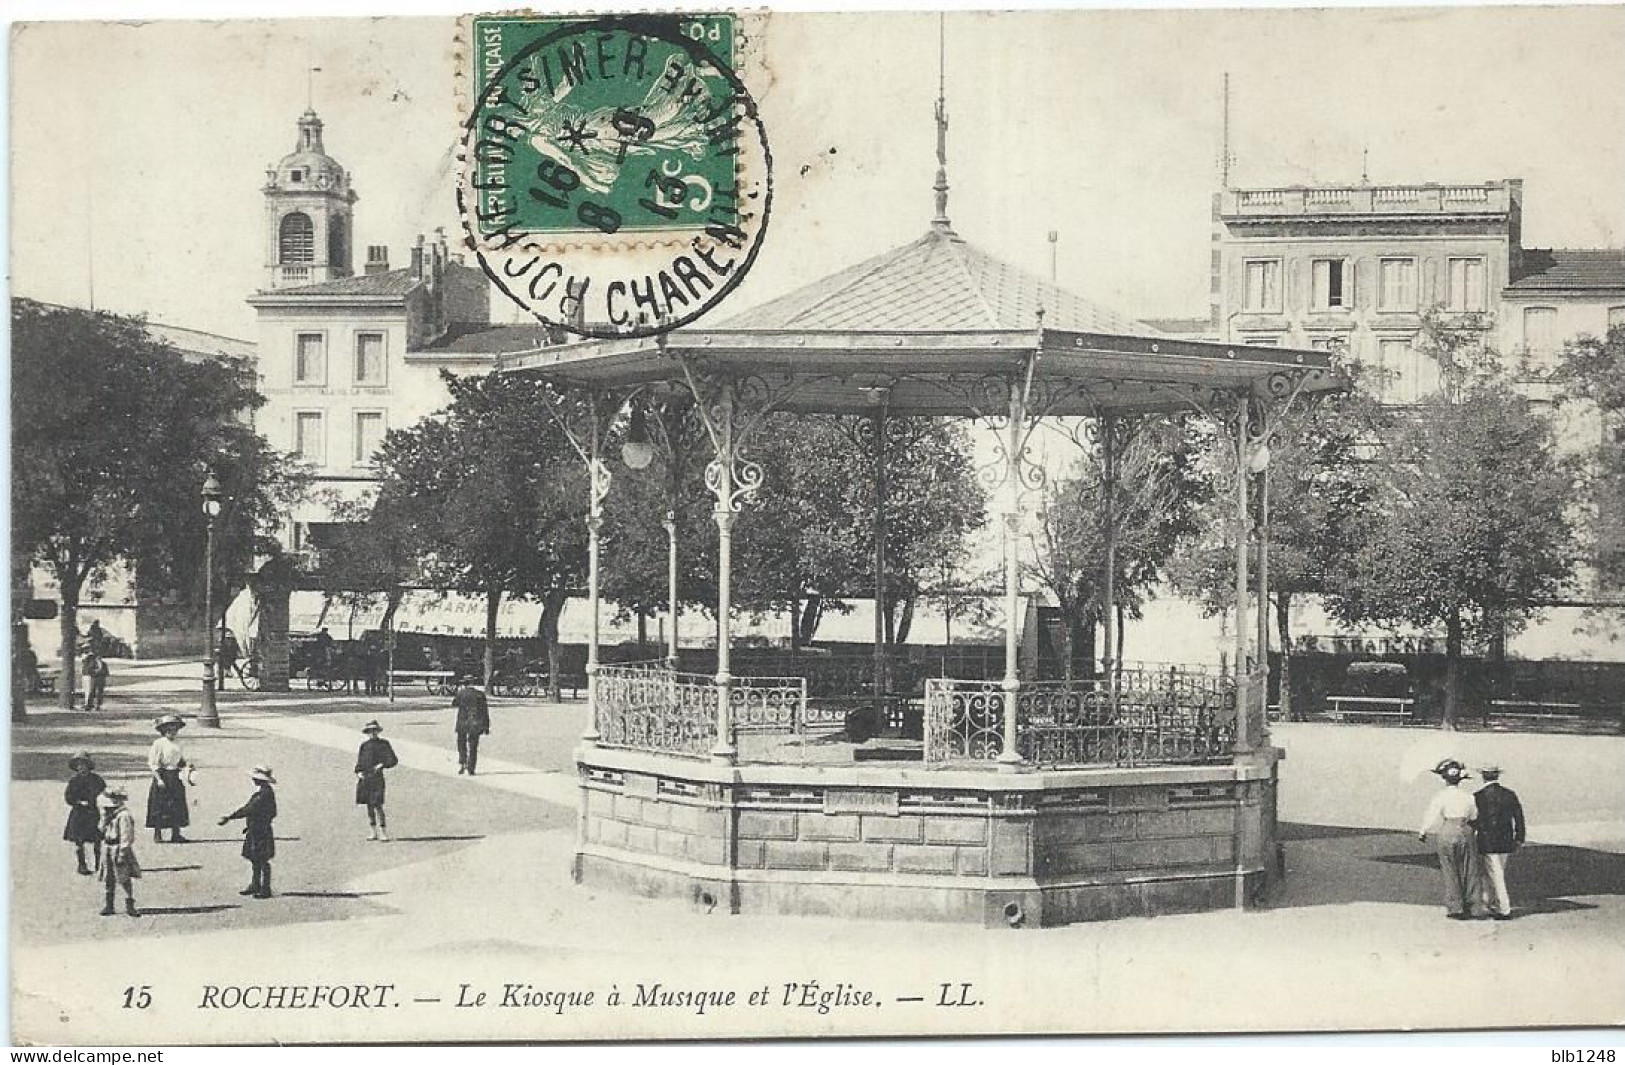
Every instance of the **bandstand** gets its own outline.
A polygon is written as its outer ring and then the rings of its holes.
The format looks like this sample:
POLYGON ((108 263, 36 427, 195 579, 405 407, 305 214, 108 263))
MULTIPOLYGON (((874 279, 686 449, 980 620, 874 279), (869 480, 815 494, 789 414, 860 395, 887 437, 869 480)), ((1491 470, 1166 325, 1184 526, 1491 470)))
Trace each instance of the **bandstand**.
MULTIPOLYGON (((947 220, 946 111, 939 99, 936 216, 924 237, 713 327, 555 345, 503 355, 501 371, 546 379, 558 399, 550 406, 587 467, 590 621, 587 722, 576 756, 580 791, 575 879, 684 900, 706 911, 882 916, 1032 927, 1125 916, 1246 906, 1261 899, 1276 874, 1276 785, 1280 752, 1268 743, 1262 644, 1249 623, 1250 480, 1267 516, 1268 441, 1280 416, 1301 395, 1343 387, 1327 352, 1174 339, 1017 270, 962 240, 947 220), (771 413, 862 415, 878 435, 891 418, 971 418, 986 424, 998 438, 998 460, 980 471, 1002 521, 1005 643, 1002 679, 934 677, 923 684, 923 740, 916 761, 860 761, 855 745, 802 742, 842 724, 809 698, 807 676, 764 677, 735 672, 731 632, 732 524, 764 479, 749 450, 771 413), (1174 666, 1132 670, 1108 659, 1079 681, 1023 681, 1019 667, 1021 514, 1044 477, 1028 451, 1033 432, 1045 418, 1089 426, 1100 443, 1107 481, 1143 417, 1177 413, 1204 415, 1215 424, 1233 472, 1236 608, 1233 671, 1174 666), (610 475, 610 442, 631 404, 634 426, 671 451, 679 418, 698 418, 711 452, 704 476, 718 530, 715 671, 683 672, 676 647, 678 524, 668 511, 669 653, 659 662, 604 666, 599 660, 598 537, 610 475)), ((1115 525, 1109 502, 1102 523, 1105 599, 1114 603, 1115 525)), ((1256 592, 1265 603, 1268 538, 1259 538, 1256 592)), ((872 695, 879 701, 887 683, 878 630, 872 695)), ((883 564, 877 514, 877 586, 883 564)), ((1109 608, 1103 645, 1113 647, 1109 608)))

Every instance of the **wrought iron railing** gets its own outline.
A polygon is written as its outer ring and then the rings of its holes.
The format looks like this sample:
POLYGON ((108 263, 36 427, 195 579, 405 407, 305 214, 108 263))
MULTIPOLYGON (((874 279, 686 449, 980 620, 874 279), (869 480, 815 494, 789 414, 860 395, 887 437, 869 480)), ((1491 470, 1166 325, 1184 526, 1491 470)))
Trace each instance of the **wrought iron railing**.
POLYGON ((730 721, 737 732, 785 732, 798 731, 807 711, 807 680, 800 677, 783 677, 735 676, 729 685, 730 721))
MULTIPOLYGON (((1171 669, 1118 670, 1113 684, 1104 678, 1024 683, 1016 694, 1016 751, 1025 762, 1046 766, 1188 764, 1226 760, 1235 742, 1236 694, 1234 681, 1227 676, 1171 669)), ((999 682, 932 679, 926 685, 926 762, 975 762, 995 759, 1004 751, 1003 730, 1008 694, 999 682)))
POLYGON ((600 745, 692 757, 707 757, 717 744, 717 688, 713 676, 675 672, 660 662, 634 665, 599 666, 596 674, 594 714, 600 745))

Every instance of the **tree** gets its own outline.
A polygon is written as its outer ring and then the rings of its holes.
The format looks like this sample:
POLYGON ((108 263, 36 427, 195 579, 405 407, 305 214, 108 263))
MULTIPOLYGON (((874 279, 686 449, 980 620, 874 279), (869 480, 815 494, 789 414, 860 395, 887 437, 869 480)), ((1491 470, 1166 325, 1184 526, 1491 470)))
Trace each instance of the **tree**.
POLYGON ((1494 640, 1521 627, 1531 611, 1560 592, 1572 579, 1577 546, 1568 507, 1575 497, 1575 464, 1559 455, 1551 421, 1499 376, 1485 372, 1424 400, 1401 425, 1382 453, 1374 507, 1369 508, 1349 577, 1329 600, 1335 614, 1344 622, 1443 627, 1446 638, 1447 671, 1442 727, 1453 728, 1463 702, 1461 661, 1467 640, 1494 640))
POLYGON ((544 605, 539 635, 546 646, 555 698, 560 678, 557 625, 567 596, 584 583, 586 564, 586 470, 547 407, 549 401, 569 406, 578 400, 549 392, 545 384, 509 375, 461 377, 441 373, 451 398, 445 408, 409 429, 390 433, 379 455, 383 495, 410 509, 410 527, 427 581, 434 587, 482 597, 486 603, 484 673, 487 683, 494 669, 497 619, 504 596, 535 597, 544 605))
POLYGON ((1584 451, 1588 503, 1585 532, 1599 587, 1616 590, 1625 585, 1625 436, 1620 432, 1625 413, 1625 324, 1611 328, 1605 338, 1582 336, 1568 343, 1556 376, 1566 400, 1583 405, 1579 418, 1584 422, 1601 421, 1600 432, 1588 434, 1595 442, 1584 451))
MULTIPOLYGON (((1300 397, 1278 424, 1269 441, 1271 456, 1267 472, 1268 510, 1268 609, 1273 612, 1281 643, 1279 687, 1282 713, 1291 717, 1291 608, 1300 597, 1333 595, 1348 576, 1359 548, 1359 536, 1367 527, 1364 517, 1375 499, 1377 476, 1369 455, 1391 421, 1373 393, 1373 379, 1359 365, 1339 364, 1338 371, 1352 380, 1350 389, 1300 397)), ((1202 601, 1209 616, 1233 609, 1235 594, 1234 498, 1227 491, 1212 500, 1200 523, 1210 535, 1191 543, 1176 567, 1176 584, 1202 601)), ((1225 448, 1226 478, 1234 478, 1234 460, 1225 448)), ((1255 568, 1249 574, 1249 587, 1256 587, 1255 568)))
POLYGON ((117 563, 129 566, 143 595, 201 589, 206 521, 199 493, 207 471, 214 471, 226 494, 226 507, 216 526, 217 567, 226 590, 246 572, 249 556, 270 546, 262 534, 280 502, 298 490, 299 473, 240 420, 264 401, 252 386, 253 367, 229 357, 192 361, 151 335, 141 319, 49 306, 18 298, 12 303, 13 537, 18 553, 45 567, 59 584, 62 645, 60 700, 65 710, 73 704, 78 608, 83 594, 101 583, 117 563))
MULTIPOLYGON (((875 435, 871 418, 779 416, 762 429, 753 457, 764 469, 763 487, 741 514, 736 562, 738 601, 744 609, 790 611, 794 646, 810 643, 829 601, 843 597, 866 597, 874 595, 875 435)), ((985 523, 985 505, 970 462, 971 446, 962 426, 946 419, 888 419, 884 445, 886 477, 885 585, 880 608, 887 646, 906 641, 917 601, 943 572, 944 561, 963 561, 968 533, 985 523)))
POLYGON ((327 595, 356 606, 369 596, 383 594, 386 605, 379 626, 387 641, 393 641, 394 618, 409 586, 422 579, 424 561, 420 553, 421 538, 411 501, 405 497, 398 482, 388 481, 371 501, 334 505, 337 528, 331 542, 322 550, 319 574, 327 595))
POLYGON ((1117 456, 1113 484, 1107 488, 1103 442, 1092 438, 1080 453, 1073 474, 1050 488, 1038 516, 1029 571, 1056 599, 1063 621, 1065 679, 1073 679, 1079 649, 1085 661, 1094 658, 1094 631, 1109 609, 1115 611, 1119 646, 1106 652, 1114 658, 1121 654, 1123 616, 1137 617, 1179 544, 1196 532, 1200 505, 1212 494, 1210 480, 1198 461, 1202 445, 1199 429, 1189 418, 1150 416, 1114 421, 1117 456), (1106 602, 1106 505, 1111 502, 1116 541, 1113 603, 1106 602))
POLYGON ((674 482, 672 453, 662 440, 648 469, 616 471, 605 505, 600 575, 600 592, 638 620, 640 649, 647 641, 647 617, 669 609, 668 564, 668 539, 664 523, 666 513, 675 513, 679 565, 678 602, 708 610, 715 610, 716 527, 712 517, 711 496, 701 482, 700 473, 712 451, 696 413, 689 407, 655 412, 664 416, 664 423, 676 445, 676 478, 674 482))

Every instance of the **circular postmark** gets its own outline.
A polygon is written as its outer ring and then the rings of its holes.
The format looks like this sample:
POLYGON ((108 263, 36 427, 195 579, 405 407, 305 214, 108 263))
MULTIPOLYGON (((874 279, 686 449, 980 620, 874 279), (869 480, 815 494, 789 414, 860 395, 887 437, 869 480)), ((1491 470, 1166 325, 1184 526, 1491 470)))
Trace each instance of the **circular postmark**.
POLYGON ((770 155, 757 107, 734 69, 738 39, 734 14, 673 16, 614 16, 586 21, 528 17, 476 17, 471 36, 473 108, 465 123, 458 205, 467 240, 492 282, 538 319, 588 337, 645 337, 686 325, 706 313, 738 285, 753 263, 765 232, 771 201, 770 155))

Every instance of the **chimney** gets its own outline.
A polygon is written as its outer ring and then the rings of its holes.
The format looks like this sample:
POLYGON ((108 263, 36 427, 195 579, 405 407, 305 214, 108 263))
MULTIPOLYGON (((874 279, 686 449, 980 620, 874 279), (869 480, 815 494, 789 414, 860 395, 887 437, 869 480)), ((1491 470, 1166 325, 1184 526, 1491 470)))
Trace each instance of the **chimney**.
POLYGON ((389 272, 388 245, 368 245, 364 271, 367 276, 389 272))
POLYGON ((420 280, 424 277, 424 236, 420 233, 416 238, 411 254, 411 268, 413 276, 420 280))

